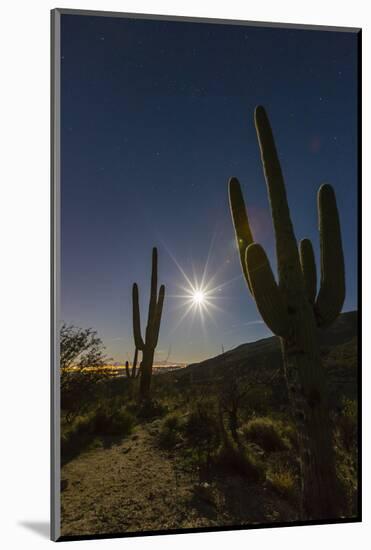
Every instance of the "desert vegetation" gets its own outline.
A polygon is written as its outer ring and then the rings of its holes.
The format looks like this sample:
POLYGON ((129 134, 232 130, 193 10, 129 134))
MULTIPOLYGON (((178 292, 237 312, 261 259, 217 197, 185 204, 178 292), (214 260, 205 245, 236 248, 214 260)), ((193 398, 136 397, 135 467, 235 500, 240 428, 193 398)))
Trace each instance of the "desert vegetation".
POLYGON ((176 371, 153 375, 154 354, 159 338, 165 291, 163 284, 158 291, 158 250, 153 248, 148 320, 144 334, 141 325, 138 284, 134 283, 132 290, 134 357, 121 373, 105 369, 107 360, 102 342, 94 330, 63 325, 61 329, 61 379, 62 535, 67 535, 181 529, 277 523, 355 517, 357 513, 357 312, 340 314, 345 297, 345 278, 339 219, 334 192, 329 185, 323 185, 317 193, 321 250, 321 284, 317 293, 316 267, 312 245, 307 238, 297 244, 291 221, 285 187, 269 121, 263 107, 257 107, 255 121, 269 196, 275 233, 279 283, 275 279, 265 251, 253 238, 239 182, 235 177, 229 181, 230 205, 243 272, 250 292, 264 321, 275 336, 230 350, 208 360, 176 371))
MULTIPOLYGON (((66 400, 62 415, 62 522, 64 535, 74 534, 205 527, 263 523, 287 522, 300 520, 299 507, 301 500, 301 472, 298 435, 295 419, 292 415, 278 339, 270 337, 255 353, 248 344, 206 362, 154 376, 152 380, 151 400, 140 400, 140 379, 123 376, 107 376, 95 384, 95 390, 87 395, 84 410, 67 422, 68 410, 66 400)), ((346 335, 339 331, 340 321, 326 331, 321 348, 321 357, 331 390, 329 394, 329 416, 333 431, 332 442, 338 481, 342 488, 344 517, 354 517, 357 513, 357 362, 356 313, 342 315, 339 320, 347 326, 346 335)))

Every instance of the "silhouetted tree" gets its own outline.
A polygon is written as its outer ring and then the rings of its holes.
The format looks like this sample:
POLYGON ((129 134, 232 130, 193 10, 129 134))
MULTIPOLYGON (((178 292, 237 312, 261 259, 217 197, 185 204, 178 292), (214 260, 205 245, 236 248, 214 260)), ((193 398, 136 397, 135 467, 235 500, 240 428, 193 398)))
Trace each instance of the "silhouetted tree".
POLYGON ((105 349, 101 339, 97 336, 97 332, 90 328, 84 329, 63 323, 60 330, 60 362, 61 376, 60 380, 61 398, 61 408, 65 411, 67 423, 86 408, 89 400, 96 390, 97 383, 109 376, 107 370, 103 368, 108 360, 105 354, 105 349))

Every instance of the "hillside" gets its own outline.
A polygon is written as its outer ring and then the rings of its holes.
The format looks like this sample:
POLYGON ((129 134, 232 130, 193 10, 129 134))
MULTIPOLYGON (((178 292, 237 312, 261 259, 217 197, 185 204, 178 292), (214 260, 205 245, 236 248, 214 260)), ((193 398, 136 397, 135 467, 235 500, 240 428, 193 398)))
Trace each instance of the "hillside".
MULTIPOLYGON (((244 377, 254 376, 258 371, 261 376, 270 378, 277 372, 276 383, 282 373, 282 359, 279 338, 275 336, 244 344, 217 356, 198 363, 192 364, 178 372, 169 374, 175 376, 180 384, 193 383, 197 382, 202 383, 210 379, 222 378, 229 369, 233 369, 237 376, 244 377)), ((346 394, 350 393, 355 398, 357 377, 357 337, 358 315, 357 310, 341 314, 334 324, 320 332, 322 358, 327 369, 330 382, 330 395, 334 390, 333 383, 338 387, 340 383, 346 394)))

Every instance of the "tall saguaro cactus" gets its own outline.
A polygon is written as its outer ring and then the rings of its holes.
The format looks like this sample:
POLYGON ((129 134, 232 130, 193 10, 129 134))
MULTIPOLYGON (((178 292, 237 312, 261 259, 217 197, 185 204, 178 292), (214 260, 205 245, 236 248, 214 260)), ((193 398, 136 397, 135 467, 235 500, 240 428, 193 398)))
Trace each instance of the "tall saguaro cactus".
POLYGON ((158 262, 157 253, 157 248, 153 248, 152 255, 152 263, 151 286, 147 326, 144 340, 142 336, 141 329, 139 302, 139 294, 138 285, 134 282, 132 292, 133 316, 133 330, 136 349, 142 351, 142 355, 140 385, 140 395, 142 399, 148 399, 150 396, 150 391, 154 354, 158 339, 165 293, 165 286, 161 285, 158 295, 157 292, 157 266, 158 262))
POLYGON ((345 296, 345 283, 344 262, 339 219, 334 191, 329 184, 322 185, 318 192, 318 207, 321 261, 321 277, 320 288, 317 295, 316 265, 312 245, 309 239, 302 240, 298 246, 291 221, 285 186, 269 120, 263 106, 255 109, 255 122, 269 198, 276 240, 276 253, 278 265, 278 285, 275 279, 266 254, 261 245, 254 242, 239 182, 235 177, 229 180, 230 205, 243 272, 249 289, 263 319, 272 332, 280 337, 286 378, 298 432, 302 481, 302 512, 304 519, 326 519, 340 517, 344 504, 336 473, 331 426, 328 407, 325 375, 321 362, 317 328, 331 324, 341 311, 345 296))

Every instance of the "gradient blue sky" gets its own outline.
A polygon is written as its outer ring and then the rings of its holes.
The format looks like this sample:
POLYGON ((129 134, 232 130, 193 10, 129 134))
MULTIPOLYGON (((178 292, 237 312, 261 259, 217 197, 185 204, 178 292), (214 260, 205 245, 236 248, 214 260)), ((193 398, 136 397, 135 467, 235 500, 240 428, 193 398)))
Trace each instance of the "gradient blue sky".
POLYGON ((159 248, 159 281, 165 283, 167 292, 156 359, 163 360, 171 347, 170 360, 190 362, 210 357, 234 346, 271 335, 262 321, 242 278, 228 205, 227 180, 232 174, 241 180, 256 239, 264 245, 275 269, 274 237, 253 120, 254 106, 262 103, 269 113, 282 164, 297 239, 308 237, 313 241, 319 265, 319 241, 317 228, 316 191, 324 180, 335 187, 340 212, 346 263, 347 296, 344 311, 357 308, 357 35, 353 32, 314 31, 215 24, 156 21, 62 14, 61 169, 62 236, 61 241, 61 318, 67 322, 97 329, 113 359, 120 362, 133 354, 131 311, 131 288, 134 281, 139 283, 143 321, 147 314, 152 245, 159 248), (199 311, 179 322, 185 311, 180 286, 188 286, 174 258, 191 280, 200 279, 208 259, 205 281, 213 280, 215 303, 220 309, 202 321, 199 311))

